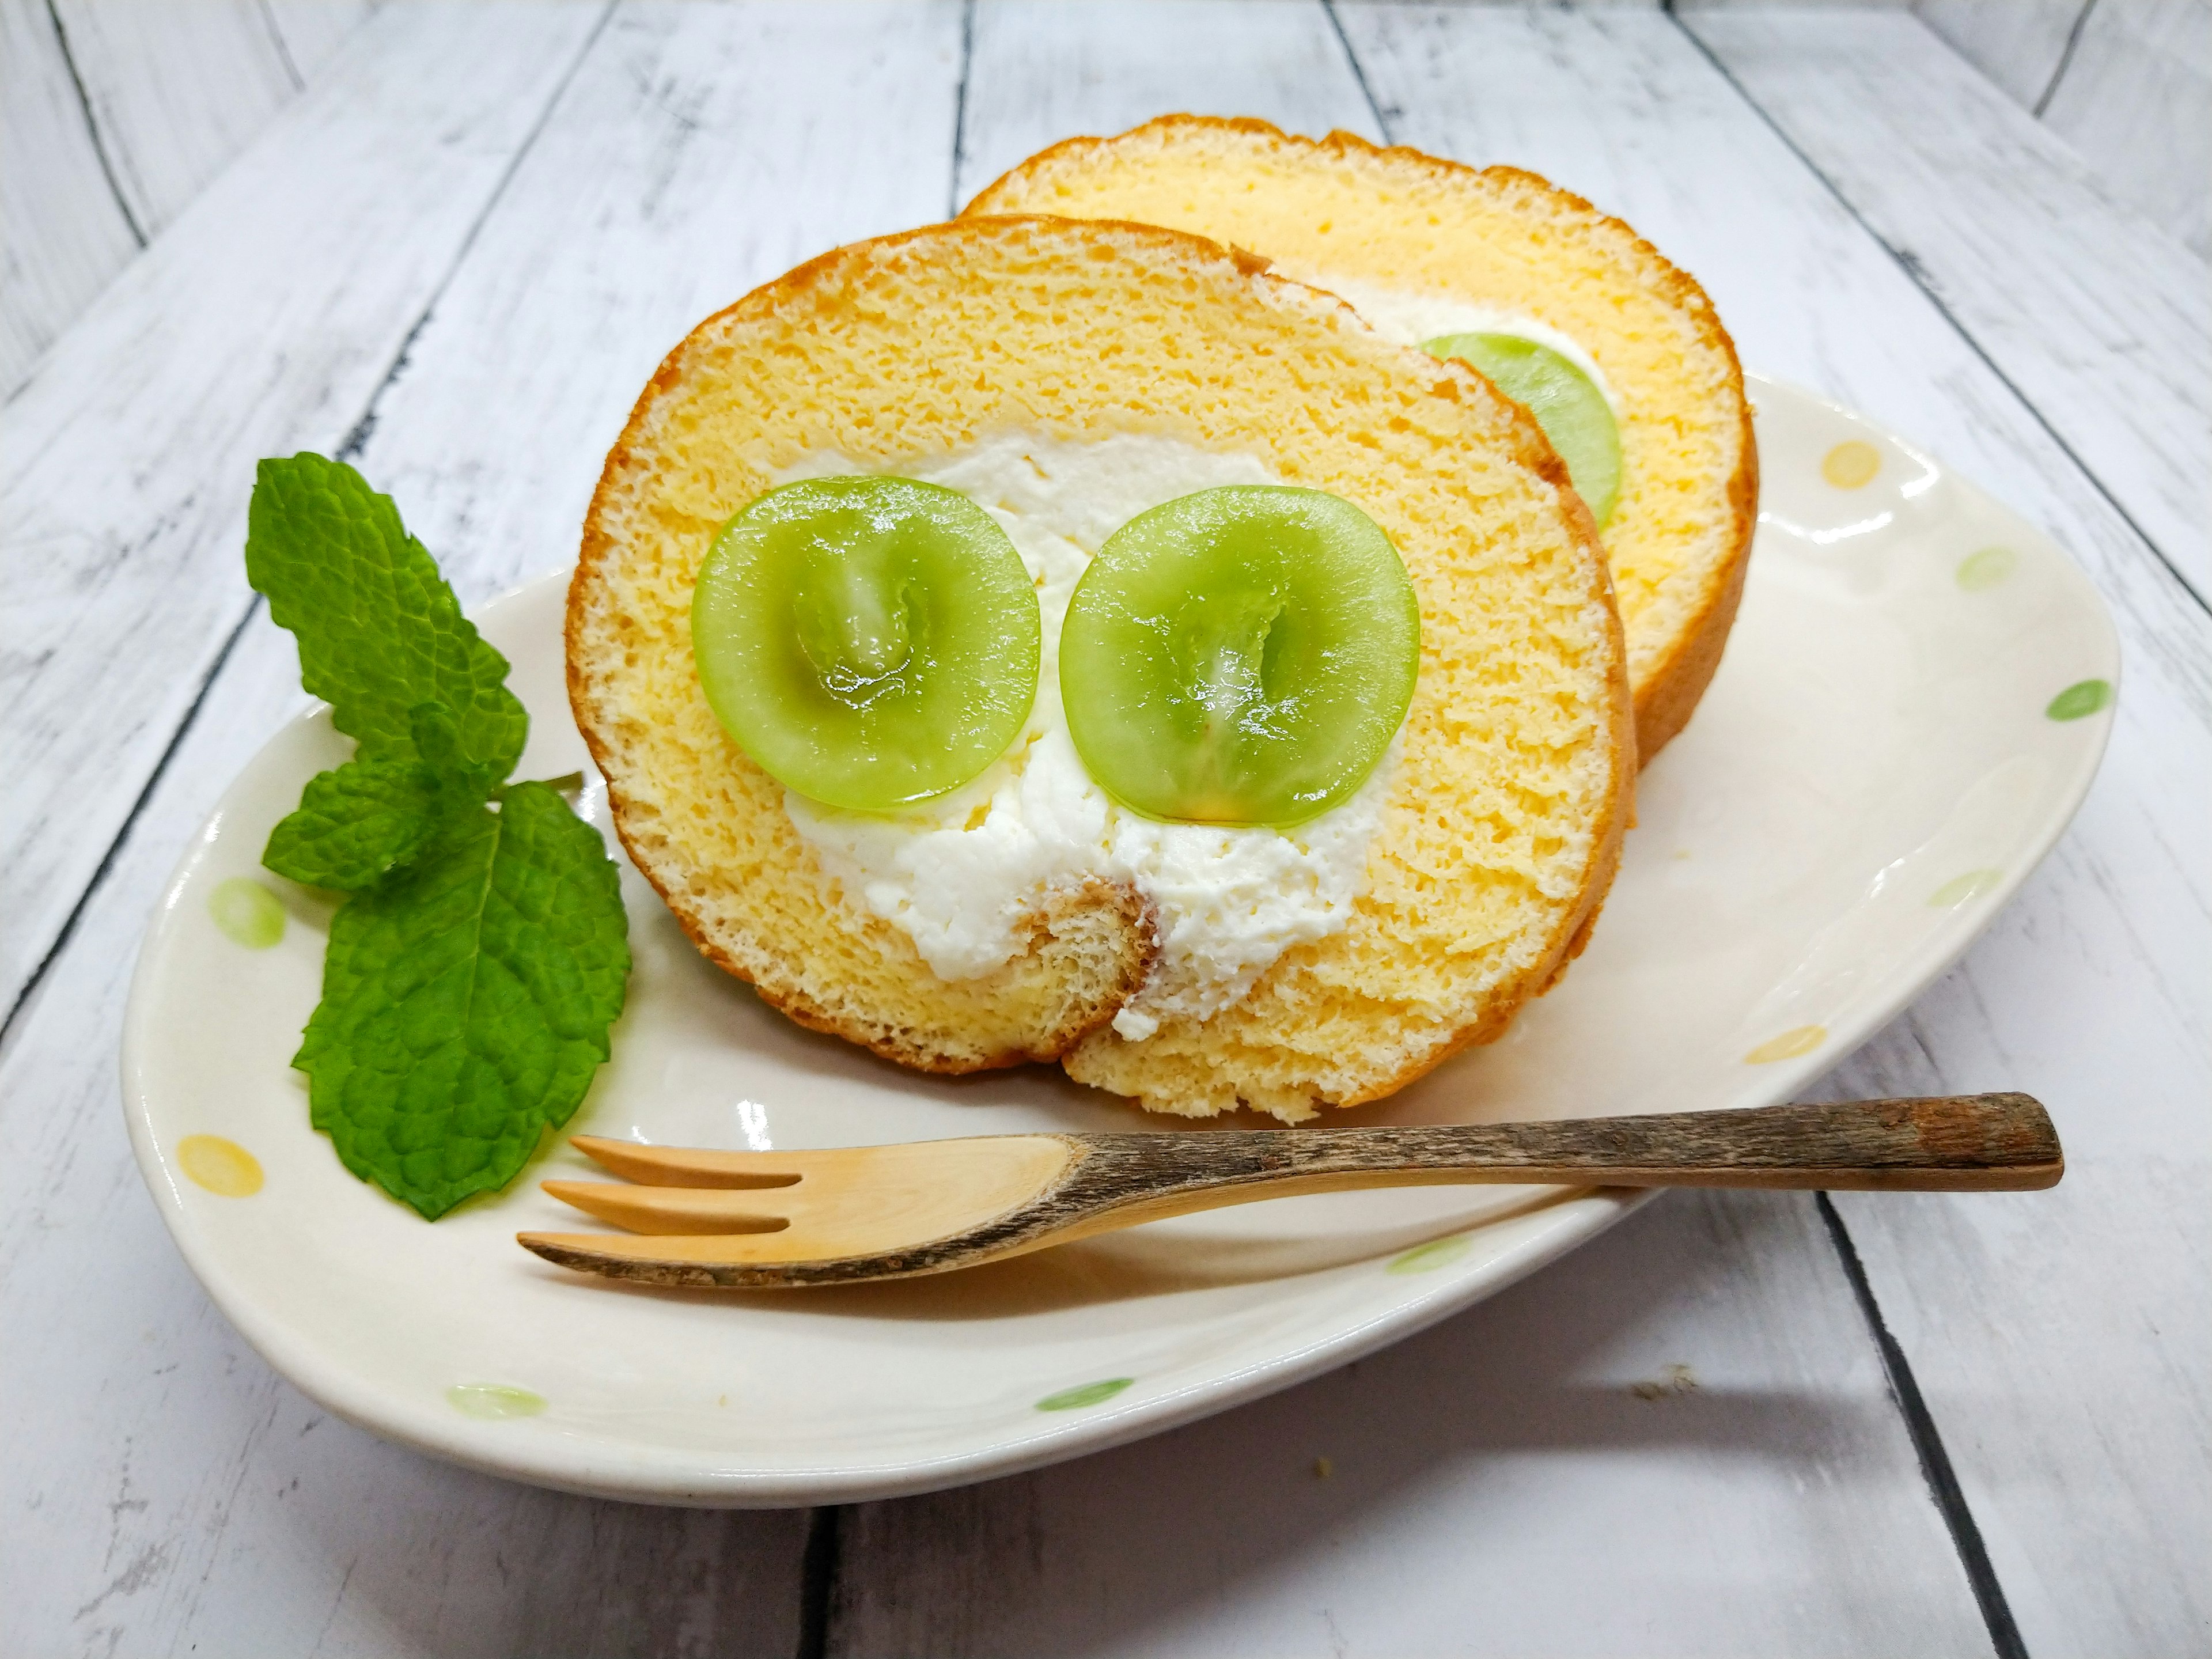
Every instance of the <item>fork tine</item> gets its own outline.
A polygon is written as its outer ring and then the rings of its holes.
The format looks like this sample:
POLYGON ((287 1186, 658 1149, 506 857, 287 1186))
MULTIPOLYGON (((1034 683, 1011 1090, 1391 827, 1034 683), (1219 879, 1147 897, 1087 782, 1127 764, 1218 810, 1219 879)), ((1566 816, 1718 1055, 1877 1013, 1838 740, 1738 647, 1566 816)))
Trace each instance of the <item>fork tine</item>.
POLYGON ((665 1187, 713 1188, 727 1189, 769 1188, 795 1185, 803 1176, 792 1155, 660 1146, 581 1134, 571 1137, 570 1144, 612 1173, 634 1181, 665 1187))
POLYGON ((755 1269, 726 1283, 773 1283, 785 1280, 784 1269, 796 1268, 802 1278, 815 1258, 793 1258, 782 1234, 737 1234, 647 1237, 620 1234, 569 1234, 530 1232, 517 1234, 518 1243, 542 1257, 567 1267, 653 1283, 706 1282, 683 1272, 682 1267, 755 1269), (661 1272, 664 1265, 677 1271, 661 1272))
POLYGON ((543 1189, 555 1198, 635 1233, 658 1236, 679 1235, 756 1234, 781 1231, 790 1225, 787 1217, 761 1212, 757 1200, 727 1190, 684 1187, 662 1188, 608 1182, 550 1181, 541 1183, 543 1189))

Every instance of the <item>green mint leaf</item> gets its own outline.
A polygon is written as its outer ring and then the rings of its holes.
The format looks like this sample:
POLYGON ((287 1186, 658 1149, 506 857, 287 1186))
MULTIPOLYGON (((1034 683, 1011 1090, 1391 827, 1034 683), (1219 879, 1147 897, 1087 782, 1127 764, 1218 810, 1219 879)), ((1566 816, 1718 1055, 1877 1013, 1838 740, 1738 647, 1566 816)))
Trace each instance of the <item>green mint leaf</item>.
POLYGON ((263 864, 276 873, 306 884, 349 892, 372 886, 392 869, 410 861, 437 827, 440 791, 437 773, 419 763, 355 760, 315 776, 306 787, 300 807, 276 825, 264 853, 263 864))
POLYGON ((374 491, 352 467, 311 453, 260 462, 249 512, 246 567, 251 586, 268 598, 272 618, 298 639, 303 688, 332 705, 337 729, 356 738, 362 759, 393 761, 417 759, 410 711, 437 702, 451 709, 460 750, 470 761, 495 765, 501 778, 513 769, 527 733, 527 714, 504 683, 508 664, 471 625, 426 550, 405 531, 392 500, 374 491))
POLYGON ((630 959, 616 868, 601 840, 550 788, 529 783, 510 787, 497 811, 481 808, 447 821, 410 864, 345 903, 335 917, 325 960, 323 995, 293 1063, 308 1074, 312 1122, 331 1136, 345 1166, 433 1220, 474 1193, 506 1186, 537 1149, 544 1132, 569 1119, 610 1051, 609 1028, 622 1007, 630 959))
POLYGON ((306 787, 300 807, 276 825, 264 852, 263 864, 276 873, 308 884, 349 892, 370 887, 415 856, 446 820, 483 805, 499 784, 499 773, 491 763, 471 763, 460 754, 455 721, 443 703, 431 702, 410 710, 410 727, 419 761, 356 760, 319 775, 306 787))

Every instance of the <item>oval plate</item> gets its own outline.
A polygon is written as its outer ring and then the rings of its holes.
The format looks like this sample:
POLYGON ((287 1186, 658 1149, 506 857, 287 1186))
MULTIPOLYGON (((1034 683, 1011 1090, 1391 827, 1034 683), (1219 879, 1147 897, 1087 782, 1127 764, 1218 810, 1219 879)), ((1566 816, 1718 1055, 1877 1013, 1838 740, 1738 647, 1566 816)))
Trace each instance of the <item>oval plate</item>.
MULTIPOLYGON (((1634 1196, 1523 1188, 1352 1194, 1283 1200, 1168 1222, 936 1279, 793 1293, 654 1292, 565 1273, 520 1251, 515 1232, 578 1224, 536 1182, 597 1172, 562 1142, 508 1189, 431 1225, 349 1175, 307 1121, 303 1080, 288 1064, 318 992, 330 901, 258 868, 266 833, 348 744, 317 714, 283 730, 231 787, 178 870, 142 952, 126 1023, 124 1084, 136 1154, 180 1249, 216 1302, 270 1363, 327 1408, 391 1438, 483 1470, 575 1492, 666 1503, 769 1506, 878 1498, 1016 1472, 1138 1437, 1282 1388, 1393 1341, 1502 1288, 1611 1224, 1634 1196)), ((1767 1103, 1788 1097, 1894 1015, 1962 951, 2051 847, 2087 790, 2107 733, 2118 645, 2097 592, 2051 541, 1910 447, 1805 392, 1754 378, 1765 508, 1741 612, 1722 670, 1693 722, 1646 772, 1621 873, 1589 952, 1501 1041, 1337 1123, 1476 1121, 1767 1103)), ((686 1145, 791 1148, 1057 1127, 1128 1128, 1138 1115, 1042 1067, 950 1081, 914 1075, 788 1024, 697 956, 648 887, 625 870, 636 967, 614 1055, 570 1128, 686 1145)), ((492 605, 482 619, 536 721, 520 776, 587 766, 563 696, 561 576, 492 605)))

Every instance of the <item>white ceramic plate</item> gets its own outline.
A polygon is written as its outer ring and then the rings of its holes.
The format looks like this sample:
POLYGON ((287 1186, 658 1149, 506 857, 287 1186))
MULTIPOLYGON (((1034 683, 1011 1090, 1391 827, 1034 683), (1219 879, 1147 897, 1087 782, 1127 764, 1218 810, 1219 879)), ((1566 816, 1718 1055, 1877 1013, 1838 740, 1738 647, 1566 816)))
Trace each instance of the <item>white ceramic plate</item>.
MULTIPOLYGON (((303 1081, 287 1064, 318 994, 329 902, 258 869, 266 832, 346 745, 319 715, 283 730, 234 783, 182 862, 144 945, 127 1019, 124 1081, 134 1146, 167 1223, 209 1292, 267 1360, 328 1408, 390 1437, 498 1474, 580 1492, 678 1504, 775 1505, 885 1497, 1013 1472, 1128 1440, 1279 1389, 1384 1345, 1499 1289, 1609 1225, 1633 1199, 1539 1188, 1437 1189, 1294 1199, 1176 1220, 938 1279, 794 1293, 655 1292, 565 1273, 520 1250, 516 1231, 578 1224, 536 1182, 590 1170, 564 1143, 504 1194, 429 1224, 347 1174, 307 1121, 303 1081)), ((1723 669, 1692 726, 1646 770, 1624 866, 1589 951, 1500 1042, 1340 1122, 1468 1121, 1761 1104, 1787 1097, 1890 1018, 1959 954, 2053 843, 2086 790, 2106 738, 2118 645, 2094 589, 2050 540, 1908 446, 1802 392, 1754 380, 1765 507, 1745 601, 1723 669)), ((626 874, 636 968, 611 1062, 571 1127, 680 1144, 787 1148, 1054 1127, 1128 1128, 1138 1114, 1041 1067, 958 1081, 921 1078, 789 1024, 696 955, 643 881, 626 874)), ((560 576, 491 606, 482 619, 536 721, 522 775, 558 775, 585 763, 562 694, 560 576)))

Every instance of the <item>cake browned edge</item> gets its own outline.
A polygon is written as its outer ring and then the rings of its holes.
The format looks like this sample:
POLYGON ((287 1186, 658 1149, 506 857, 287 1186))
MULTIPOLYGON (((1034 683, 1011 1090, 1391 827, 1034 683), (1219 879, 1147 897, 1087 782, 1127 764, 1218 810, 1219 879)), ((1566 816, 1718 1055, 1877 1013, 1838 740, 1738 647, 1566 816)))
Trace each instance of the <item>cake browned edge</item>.
POLYGON ((1627 235, 1636 254, 1651 264, 1661 291, 1693 319, 1703 339, 1723 353, 1740 412, 1741 441, 1738 465, 1726 485, 1731 516, 1730 544, 1724 562, 1701 594, 1699 606, 1634 696, 1638 764, 1645 763, 1687 723, 1718 667, 1740 603, 1756 520, 1758 459, 1750 407, 1735 348, 1704 289, 1627 223, 1531 171, 1504 165, 1475 168, 1407 146, 1382 146, 1340 129, 1318 140, 1295 136, 1260 118, 1168 114, 1156 118, 1114 137, 1078 137, 1060 141, 1023 161, 976 194, 962 215, 990 216, 989 199, 1004 186, 1051 162, 1154 131, 1181 128, 1232 130, 1340 155, 1364 153, 1449 177, 1463 175, 1540 190, 1589 219, 1627 235))
MULTIPOLYGON (((750 306, 769 307, 811 288, 839 263, 885 248, 972 228, 1040 222, 1060 233, 1070 229, 1180 243, 1211 259, 1227 259, 1241 275, 1332 306, 1366 326, 1350 306, 1334 295, 1274 273, 1265 258, 1189 233, 1132 222, 963 214, 959 219, 840 246, 811 259, 702 319, 665 357, 637 398, 605 464, 586 515, 580 553, 564 612, 564 676, 576 725, 609 791, 611 821, 632 864, 654 889, 698 951, 796 1024, 849 1042, 915 1071, 958 1075, 1060 1058, 1106 1025, 1143 983, 1158 950, 1155 912, 1133 885, 1092 878, 1083 889, 1110 891, 1145 945, 1124 963, 1121 995, 1095 1014, 1051 1032, 1042 1043, 976 1060, 957 1059, 902 1041, 899 1036, 856 1030, 794 988, 765 985, 706 931, 627 831, 623 799, 578 663, 577 634, 585 588, 611 546, 599 524, 602 499, 632 464, 631 440, 656 400, 679 380, 678 361, 697 332, 750 306)), ((1542 957, 1504 989, 1492 988, 1485 1013, 1387 1082, 1339 1103, 1349 1105, 1388 1096, 1467 1048, 1495 1040, 1528 1000, 1548 991, 1586 945, 1619 866, 1637 760, 1637 730, 1627 680, 1626 645, 1607 564, 1594 520, 1571 485, 1567 470, 1529 412, 1463 362, 1436 359, 1434 392, 1457 402, 1462 385, 1498 399, 1511 418, 1514 459, 1553 486, 1573 535, 1586 545, 1595 597, 1609 620, 1614 647, 1608 686, 1615 714, 1613 776, 1603 816, 1607 837, 1595 851, 1576 903, 1542 957)), ((1045 914, 1037 913, 1032 926, 1048 927, 1045 914)))

